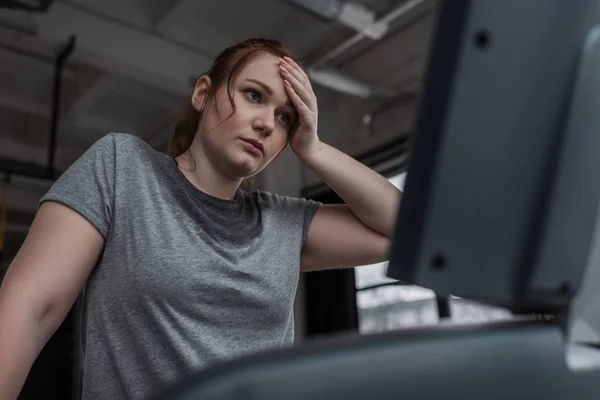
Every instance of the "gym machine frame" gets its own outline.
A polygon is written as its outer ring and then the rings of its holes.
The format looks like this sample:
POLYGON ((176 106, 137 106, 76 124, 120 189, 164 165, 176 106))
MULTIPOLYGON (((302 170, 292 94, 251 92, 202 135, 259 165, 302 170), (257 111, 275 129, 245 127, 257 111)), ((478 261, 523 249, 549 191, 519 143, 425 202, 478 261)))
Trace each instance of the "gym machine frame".
MULTIPOLYGON (((44 62, 49 62, 54 64, 54 75, 51 108, 51 121, 49 135, 49 141, 47 165, 43 166, 32 163, 24 162, 0 157, 0 171, 4 175, 0 189, 2 193, 0 201, 0 230, 4 231, 6 222, 8 190, 11 183, 11 177, 14 175, 54 181, 63 172, 57 171, 55 167, 56 145, 59 127, 63 71, 67 61, 75 48, 76 40, 76 36, 70 36, 69 40, 60 51, 55 59, 48 59, 42 56, 7 45, 0 45, 0 48, 16 53, 29 58, 44 62)), ((3 259, 4 236, 2 236, 0 247, 0 263, 3 259)))
POLYGON ((4 172, 7 175, 17 175, 34 178, 50 180, 54 180, 63 173, 55 169, 56 142, 58 134, 60 115, 61 98, 63 86, 62 83, 63 71, 69 58, 75 49, 76 41, 76 36, 70 36, 68 41, 60 51, 55 59, 48 59, 39 55, 22 50, 9 45, 0 45, 0 47, 19 54, 39 61, 53 63, 54 67, 54 74, 51 107, 51 120, 49 134, 49 141, 47 165, 45 166, 3 158, 0 158, 0 172, 4 172))
POLYGON ((404 193, 391 250, 388 277, 430 288, 440 294, 450 294, 512 309, 514 320, 473 325, 445 324, 361 337, 340 337, 227 362, 196 373, 166 388, 156 399, 369 399, 597 399, 600 395, 600 367, 598 349, 569 341, 569 318, 586 270, 600 267, 590 264, 591 254, 600 241, 596 225, 600 195, 600 30, 597 1, 449 0, 441 2, 422 95, 404 193), (535 312, 551 318, 531 318, 535 312))

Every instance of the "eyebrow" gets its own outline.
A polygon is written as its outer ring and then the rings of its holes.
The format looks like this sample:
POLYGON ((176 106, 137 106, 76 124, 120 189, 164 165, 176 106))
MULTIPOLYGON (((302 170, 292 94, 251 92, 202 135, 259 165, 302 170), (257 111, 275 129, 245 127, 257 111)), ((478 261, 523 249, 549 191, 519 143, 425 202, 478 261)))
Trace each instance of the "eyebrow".
MULTIPOLYGON (((273 90, 271 87, 264 83, 255 79, 249 78, 247 78, 246 81, 257 84, 271 96, 273 95, 273 90)), ((285 104, 285 105, 290 107, 295 110, 295 108, 290 100, 288 99, 285 104)))

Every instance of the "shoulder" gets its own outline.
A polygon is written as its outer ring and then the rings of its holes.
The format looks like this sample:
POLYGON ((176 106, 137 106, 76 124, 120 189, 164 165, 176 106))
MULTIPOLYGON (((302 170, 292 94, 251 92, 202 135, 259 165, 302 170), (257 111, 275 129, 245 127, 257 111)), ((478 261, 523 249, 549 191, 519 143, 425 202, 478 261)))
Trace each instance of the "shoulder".
POLYGON ((144 149, 150 146, 142 140, 142 139, 131 134, 123 133, 111 132, 106 134, 95 141, 88 150, 92 152, 101 152, 104 154, 111 154, 130 151, 133 149, 144 149))
POLYGON ((141 152, 151 152, 155 151, 152 147, 141 138, 132 134, 116 132, 112 132, 108 134, 102 139, 105 139, 112 142, 117 152, 128 152, 132 151, 141 152))
POLYGON ((165 155, 152 147, 140 137, 128 133, 114 132, 110 132, 95 142, 91 147, 89 151, 100 155, 105 158, 110 158, 118 165, 122 167, 125 165, 134 165, 141 162, 145 165, 149 162, 153 162, 163 158, 165 155))

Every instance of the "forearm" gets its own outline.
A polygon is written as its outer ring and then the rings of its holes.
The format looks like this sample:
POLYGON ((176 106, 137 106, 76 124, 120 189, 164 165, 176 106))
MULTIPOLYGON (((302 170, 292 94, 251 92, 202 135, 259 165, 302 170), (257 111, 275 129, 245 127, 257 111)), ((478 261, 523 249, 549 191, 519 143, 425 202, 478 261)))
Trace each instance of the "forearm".
POLYGON ((384 177, 340 151, 324 143, 320 143, 315 149, 299 159, 339 195, 357 218, 364 224, 376 231, 388 237, 392 234, 401 195, 401 192, 384 177))
POLYGON ((33 363, 39 354, 45 342, 44 335, 32 313, 28 313, 20 305, 9 302, 0 295, 0 325, 2 329, 0 344, 0 400, 11 400, 16 399, 22 389, 33 363))

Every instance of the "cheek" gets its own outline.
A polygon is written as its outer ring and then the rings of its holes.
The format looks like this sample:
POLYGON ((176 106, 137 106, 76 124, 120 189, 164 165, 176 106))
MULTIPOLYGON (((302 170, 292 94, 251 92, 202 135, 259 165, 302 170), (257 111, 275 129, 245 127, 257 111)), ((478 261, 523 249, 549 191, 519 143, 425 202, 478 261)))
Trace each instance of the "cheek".
MULTIPOLYGON (((232 122, 235 118, 235 114, 231 115, 233 110, 226 91, 220 91, 216 96, 210 108, 207 109, 204 120, 205 122, 205 130, 208 135, 214 135, 221 136, 228 131, 227 126, 232 127, 232 122)), ((236 103, 237 105, 237 98, 236 103)))
MULTIPOLYGON (((214 109, 205 116, 205 128, 206 136, 210 137, 212 141, 221 142, 229 136, 235 135, 236 127, 240 123, 238 122, 239 116, 237 112, 232 115, 231 116, 232 110, 231 106, 227 107, 222 103, 218 103, 214 109)), ((227 104, 229 104, 227 99, 226 98, 227 104)))
POLYGON ((288 142, 288 138, 287 133, 281 142, 279 147, 281 150, 285 149, 286 146, 287 148, 288 142))
POLYGON ((281 128, 281 133, 280 131, 277 135, 277 141, 279 145, 279 148, 284 147, 288 144, 290 136, 290 132, 286 129, 281 128))
POLYGON ((272 158, 274 158, 278 155, 284 150, 288 143, 287 134, 284 137, 282 134, 282 137, 278 137, 273 141, 272 145, 273 153, 272 158))
MULTIPOLYGON (((219 118, 224 119, 232 113, 232 107, 230 102, 228 93, 226 89, 222 89, 217 95, 215 100, 215 104, 217 112, 219 118)), ((235 93, 231 93, 234 95, 234 100, 237 104, 238 100, 235 97, 235 93)))

